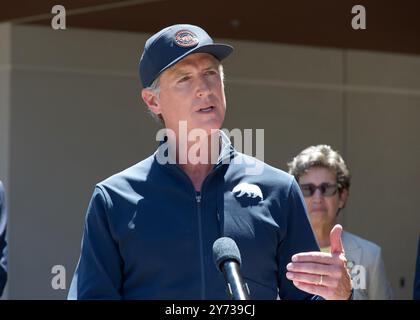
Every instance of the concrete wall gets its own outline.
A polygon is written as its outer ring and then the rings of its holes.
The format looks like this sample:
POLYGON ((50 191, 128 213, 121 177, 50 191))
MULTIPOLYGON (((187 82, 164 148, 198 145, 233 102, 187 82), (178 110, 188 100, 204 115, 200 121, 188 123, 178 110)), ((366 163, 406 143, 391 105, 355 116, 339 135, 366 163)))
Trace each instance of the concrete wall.
MULTIPOLYGON (((138 58, 147 35, 142 34, 72 29, 57 31, 44 27, 0 25, 1 52, 0 57, 0 134, 0 178, 8 181, 10 261, 9 299, 60 299, 65 298, 79 254, 85 212, 94 184, 106 177, 148 156, 155 148, 155 134, 158 127, 149 116, 139 101, 138 58), (67 270, 67 290, 53 290, 51 286, 51 267, 62 264, 67 270), (7 59, 3 58, 5 52, 11 52, 7 59)), ((287 161, 308 145, 322 143, 330 144, 345 156, 354 178, 350 201, 341 218, 344 227, 381 245, 389 275, 398 298, 411 298, 416 239, 420 230, 420 217, 415 206, 418 193, 420 150, 418 140, 420 133, 420 57, 238 41, 231 41, 237 50, 225 63, 228 110, 225 128, 265 128, 265 161, 285 170, 287 161), (400 286, 401 278, 405 278, 405 286, 400 286)))

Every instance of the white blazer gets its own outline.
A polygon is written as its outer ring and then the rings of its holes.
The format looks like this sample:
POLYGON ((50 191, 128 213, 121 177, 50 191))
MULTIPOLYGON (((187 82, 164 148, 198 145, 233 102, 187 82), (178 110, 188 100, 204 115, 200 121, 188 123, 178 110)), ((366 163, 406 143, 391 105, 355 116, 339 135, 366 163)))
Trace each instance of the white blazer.
POLYGON ((344 231, 342 235, 342 240, 346 258, 347 258, 349 270, 352 277, 352 283, 354 290, 354 300, 384 300, 393 298, 393 292, 386 276, 385 268, 381 253, 381 248, 374 243, 357 236, 351 233, 344 231))

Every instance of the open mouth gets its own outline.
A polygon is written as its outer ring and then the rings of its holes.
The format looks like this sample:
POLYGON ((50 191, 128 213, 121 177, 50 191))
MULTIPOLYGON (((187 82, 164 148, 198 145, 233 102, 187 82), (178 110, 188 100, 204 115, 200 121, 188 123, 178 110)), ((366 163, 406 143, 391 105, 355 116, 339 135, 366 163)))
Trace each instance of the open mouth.
POLYGON ((198 112, 207 113, 213 111, 215 107, 214 106, 210 106, 208 107, 199 109, 198 112))

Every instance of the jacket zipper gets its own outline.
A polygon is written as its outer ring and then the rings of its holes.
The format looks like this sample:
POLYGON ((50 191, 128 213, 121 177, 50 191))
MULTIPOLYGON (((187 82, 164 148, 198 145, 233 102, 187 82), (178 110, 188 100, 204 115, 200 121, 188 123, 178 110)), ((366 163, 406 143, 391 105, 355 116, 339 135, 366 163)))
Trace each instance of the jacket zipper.
MULTIPOLYGON (((179 172, 185 177, 186 177, 195 192, 194 196, 196 201, 197 209, 198 224, 199 242, 200 259, 201 279, 201 299, 205 301, 205 290, 206 286, 205 281, 205 273, 204 254, 202 234, 202 221, 201 204, 202 200, 203 188, 205 184, 209 177, 213 175, 217 168, 215 168, 207 175, 202 184, 200 192, 195 191, 195 189, 191 180, 187 174, 181 169, 177 168, 178 172, 179 172)), ((219 223, 219 230, 220 228, 220 216, 217 211, 217 216, 219 223)))
POLYGON ((200 192, 196 192, 197 213, 198 219, 199 244, 200 246, 200 255, 201 283, 201 299, 204 300, 205 298, 205 278, 204 261, 203 250, 202 229, 201 202, 201 194, 200 192))

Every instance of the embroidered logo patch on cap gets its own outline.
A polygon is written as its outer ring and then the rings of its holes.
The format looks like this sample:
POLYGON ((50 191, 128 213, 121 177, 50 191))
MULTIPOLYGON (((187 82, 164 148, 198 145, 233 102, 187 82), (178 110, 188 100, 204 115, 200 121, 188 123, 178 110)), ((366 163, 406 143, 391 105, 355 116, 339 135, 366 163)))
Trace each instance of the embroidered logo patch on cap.
POLYGON ((183 47, 192 47, 197 45, 198 44, 198 40, 196 34, 188 30, 179 30, 175 35, 175 42, 178 46, 183 47))

